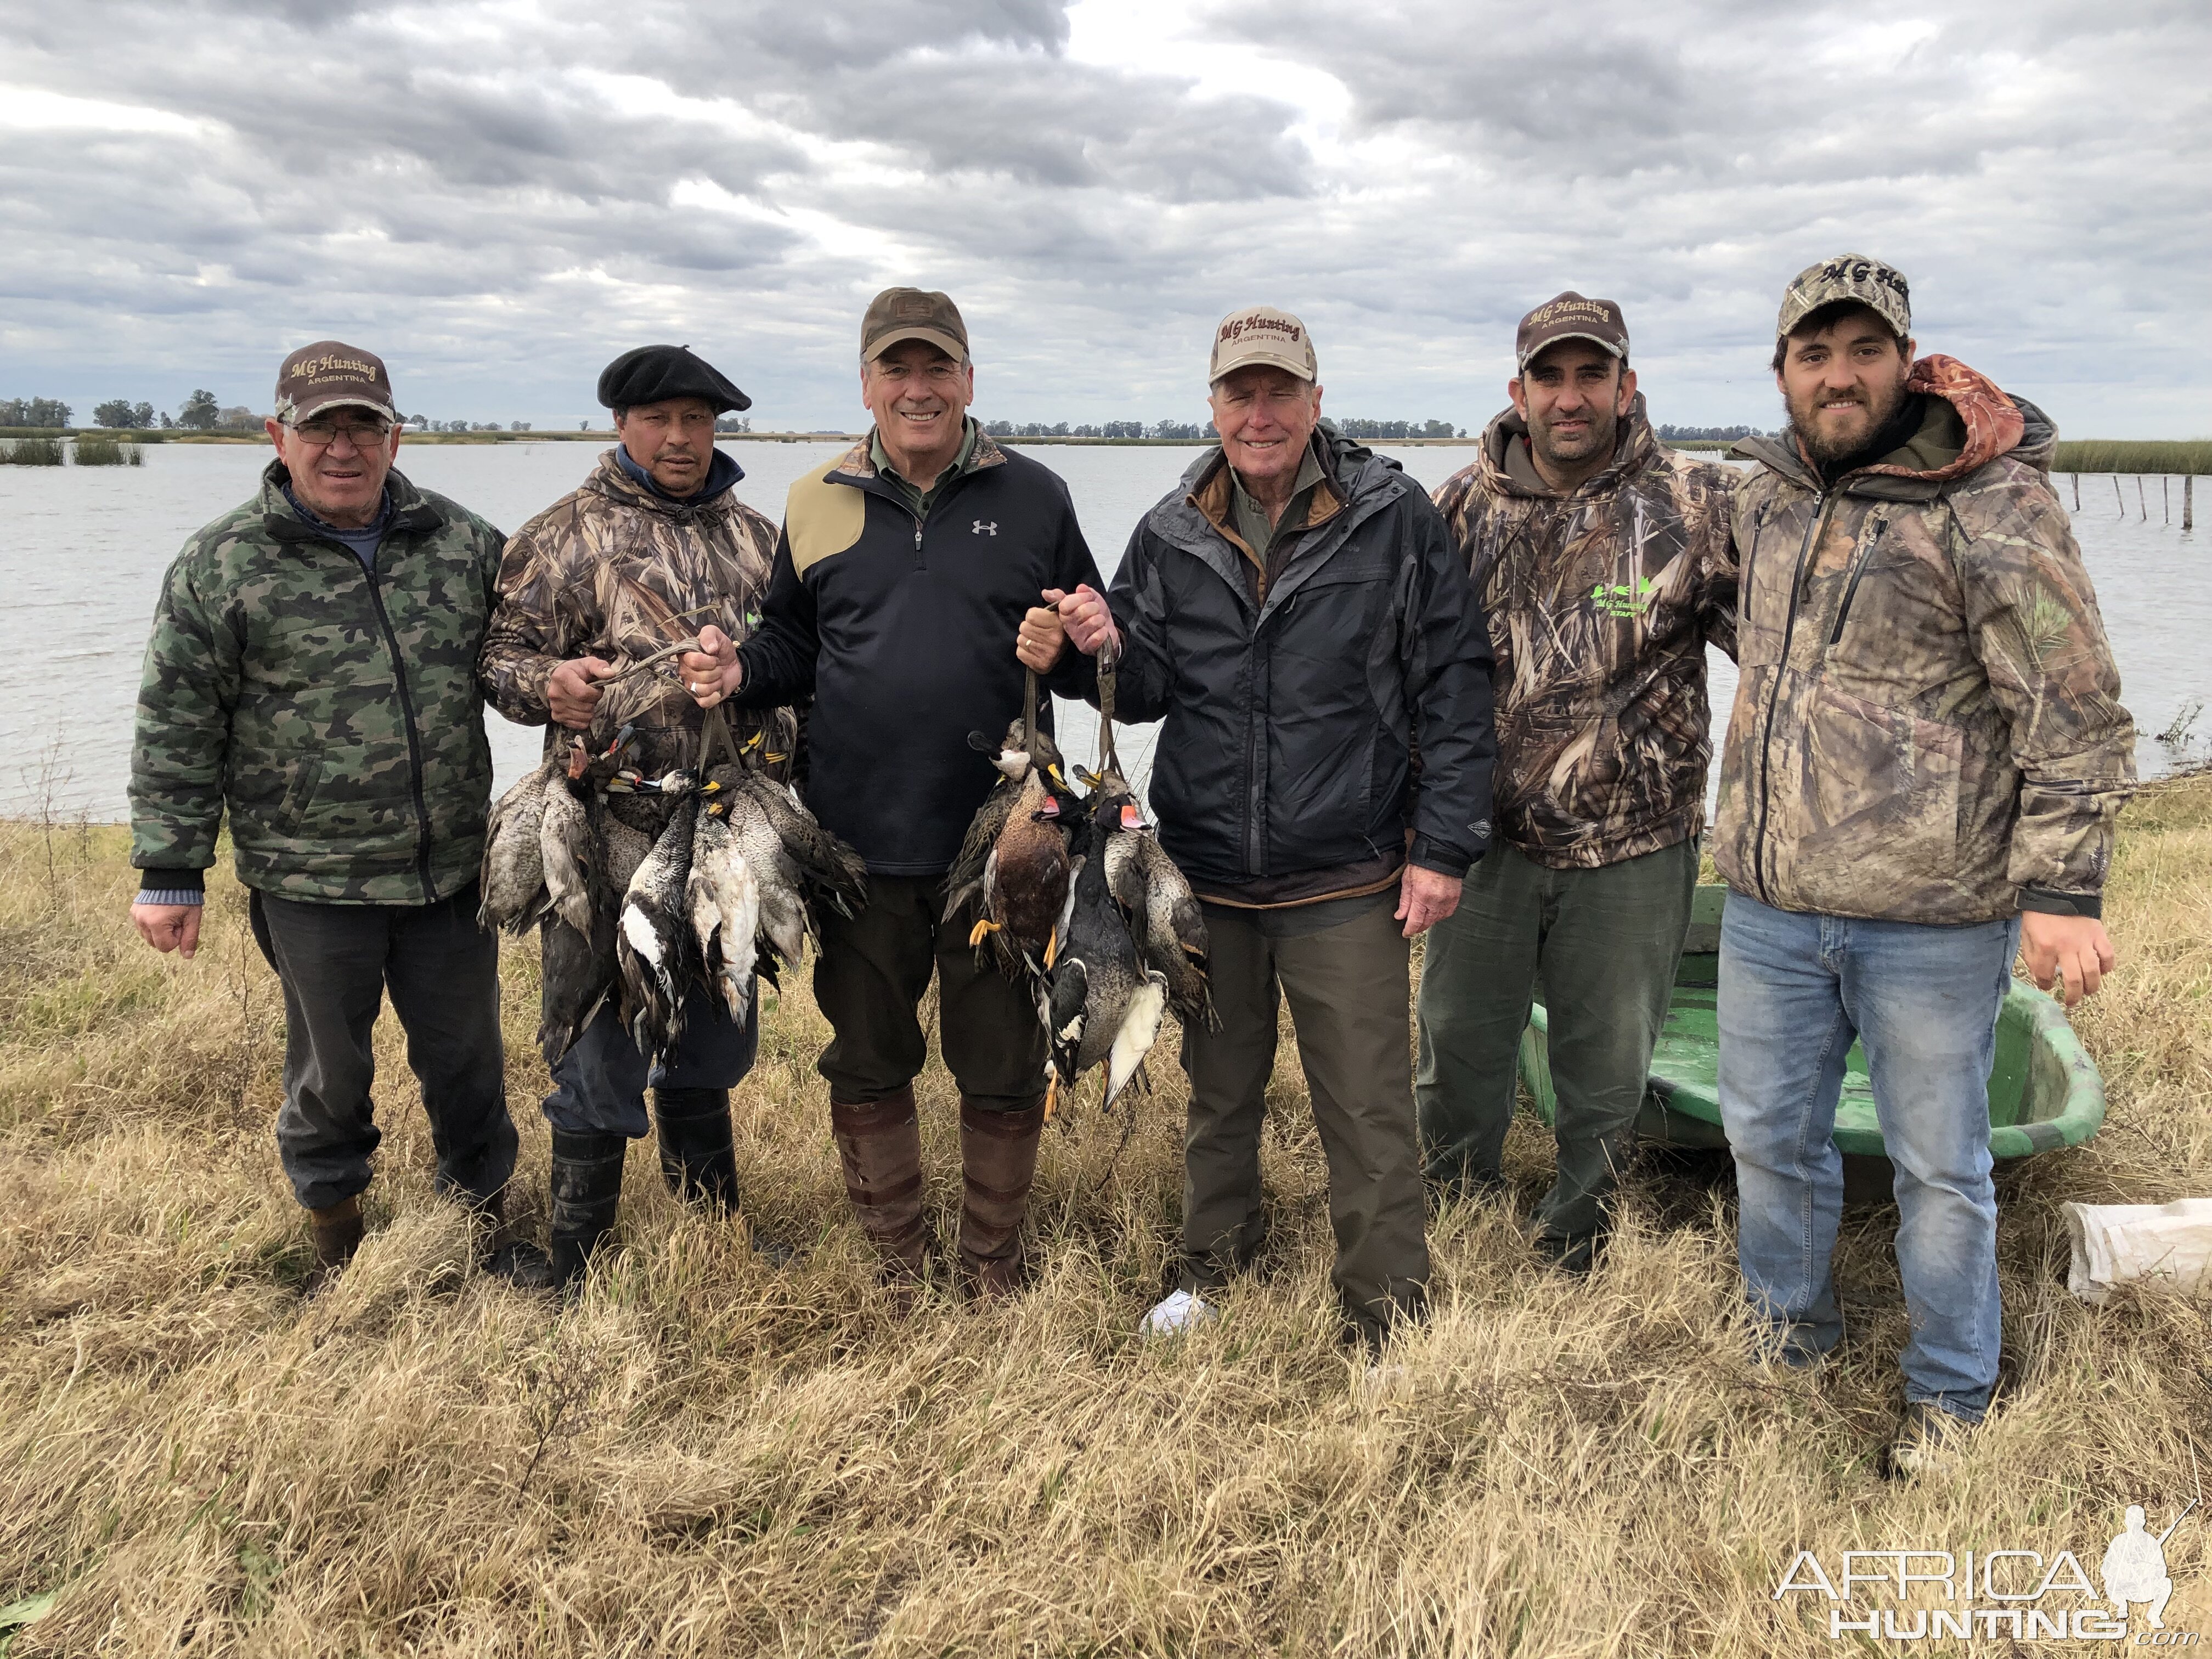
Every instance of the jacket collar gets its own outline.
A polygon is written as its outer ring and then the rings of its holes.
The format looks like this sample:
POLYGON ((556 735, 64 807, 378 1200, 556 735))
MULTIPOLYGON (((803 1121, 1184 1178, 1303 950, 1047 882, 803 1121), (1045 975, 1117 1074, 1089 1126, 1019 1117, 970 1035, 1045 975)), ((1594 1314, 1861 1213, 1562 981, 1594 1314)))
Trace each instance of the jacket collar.
MULTIPOLYGON (((290 475, 281 460, 273 459, 264 468, 256 504, 262 515, 265 531, 276 541, 294 544, 329 539, 329 531, 301 516, 286 494, 290 475)), ((386 534, 435 529, 444 522, 443 516, 396 466, 387 475, 385 492, 392 511, 386 534)))
MULTIPOLYGON (((877 482, 880 477, 872 455, 877 441, 877 430, 872 425, 824 476, 830 481, 865 485, 877 482)), ((966 417, 970 434, 967 459, 953 476, 959 477, 1006 464, 1007 452, 971 417, 966 417)))
POLYGON ((581 488, 592 490, 625 507, 653 513, 684 524, 703 517, 725 515, 735 510, 735 498, 729 489, 741 474, 735 462, 717 448, 707 485, 694 497, 675 498, 635 481, 622 465, 624 453, 618 446, 604 452, 581 488), (717 477, 726 478, 720 489, 714 488, 717 477), (720 463, 727 461, 729 474, 725 474, 720 463))
MULTIPOLYGON (((2056 428, 2037 406, 2003 392, 1995 383, 1958 360, 1937 353, 1916 361, 1905 384, 1907 393, 1924 393, 1947 401, 1964 426, 1966 439, 1957 454, 1945 465, 1926 470, 1883 462, 1855 470, 1836 482, 1836 489, 1881 499, 1929 500, 1941 493, 1942 487, 2009 453, 2045 471, 2056 441, 2056 428)), ((1818 491, 1821 483, 1793 428, 1778 438, 1744 439, 1730 453, 1763 464, 1799 487, 1818 491)))
POLYGON ((716 447, 712 452, 708 477, 702 489, 690 496, 676 496, 661 489, 647 470, 635 461, 619 444, 611 453, 623 477, 648 495, 675 506, 693 508, 703 507, 733 487, 745 475, 733 457, 716 447))

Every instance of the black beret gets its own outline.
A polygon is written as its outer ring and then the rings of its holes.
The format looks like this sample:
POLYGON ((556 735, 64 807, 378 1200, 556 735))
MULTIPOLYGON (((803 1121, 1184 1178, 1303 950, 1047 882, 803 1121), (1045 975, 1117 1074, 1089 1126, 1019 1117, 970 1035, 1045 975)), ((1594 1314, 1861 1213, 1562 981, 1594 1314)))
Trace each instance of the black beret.
POLYGON ((636 348, 618 356, 603 370, 596 387, 599 402, 611 409, 622 409, 681 398, 701 398, 714 405, 716 413, 750 409, 752 402, 745 393, 685 345, 655 344, 636 348))

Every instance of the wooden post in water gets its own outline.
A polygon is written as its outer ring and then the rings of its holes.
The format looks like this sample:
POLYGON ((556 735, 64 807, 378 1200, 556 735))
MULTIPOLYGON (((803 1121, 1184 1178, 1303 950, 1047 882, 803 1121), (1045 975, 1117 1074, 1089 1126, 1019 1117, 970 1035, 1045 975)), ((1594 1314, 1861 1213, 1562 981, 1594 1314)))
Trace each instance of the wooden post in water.
POLYGON ((2120 517, 2124 518, 2124 503, 2118 474, 2115 473, 2112 477, 2115 488, 2116 501, 2120 517))
POLYGON ((2081 507, 2079 483, 2079 471, 2070 474, 2072 487, 2074 509, 2078 512, 2081 507))
POLYGON ((2147 507, 2142 476, 2137 475, 2139 502, 2139 520, 2147 522, 2147 507))
POLYGON ((2182 529, 2185 533, 2193 531, 2193 489, 2194 474, 2185 475, 2182 529))
POLYGON ((2164 523, 2169 526, 2172 522, 2170 489, 2170 474, 2161 474, 2162 506, 2164 510, 2164 523))

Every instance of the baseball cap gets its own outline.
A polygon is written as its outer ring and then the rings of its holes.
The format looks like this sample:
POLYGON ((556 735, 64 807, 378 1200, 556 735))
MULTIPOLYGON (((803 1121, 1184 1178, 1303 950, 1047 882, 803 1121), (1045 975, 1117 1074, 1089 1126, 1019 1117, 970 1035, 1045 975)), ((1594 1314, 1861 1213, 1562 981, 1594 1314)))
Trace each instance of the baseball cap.
POLYGON ((1549 346, 1566 339, 1581 339, 1595 343, 1619 359, 1627 356, 1630 341, 1620 307, 1612 301, 1589 298, 1568 289, 1530 311, 1520 320, 1516 338, 1516 370, 1523 373, 1533 358, 1549 346))
POLYGON ((1317 380, 1317 362, 1309 331, 1298 318, 1285 311, 1267 306, 1253 306, 1231 313, 1220 322, 1213 339, 1208 372, 1209 385, 1215 384, 1235 370, 1256 365, 1277 367, 1310 383, 1317 380))
POLYGON ((1909 288, 1905 277, 1893 266, 1863 255, 1845 252, 1806 268, 1795 277, 1785 290, 1778 318, 1777 339, 1785 338, 1808 314, 1822 307, 1840 301, 1852 301, 1872 308, 1900 337, 1910 335, 1911 327, 1909 288))
POLYGON ((283 360, 276 380, 275 412, 278 420, 295 424, 325 410, 349 405, 369 410, 394 422, 398 419, 386 364, 373 354, 334 340, 323 340, 296 349, 283 360))
POLYGON ((872 301, 863 319, 861 362, 873 362, 891 346, 907 339, 919 339, 934 346, 963 364, 969 361, 968 337, 961 313, 945 293, 903 287, 884 289, 872 301))

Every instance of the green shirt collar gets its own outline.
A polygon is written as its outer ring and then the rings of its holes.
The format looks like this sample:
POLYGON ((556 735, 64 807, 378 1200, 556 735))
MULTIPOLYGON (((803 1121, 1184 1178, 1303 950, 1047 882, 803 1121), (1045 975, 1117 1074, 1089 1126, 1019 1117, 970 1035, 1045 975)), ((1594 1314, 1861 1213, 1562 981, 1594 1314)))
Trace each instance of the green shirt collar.
POLYGON ((1276 525, 1270 526, 1265 507, 1248 491, 1233 467, 1229 467, 1231 515, 1237 530, 1257 559, 1265 563, 1271 544, 1286 530, 1293 532, 1305 525, 1314 489, 1324 477, 1324 468, 1316 445, 1310 441, 1294 483, 1291 496, 1276 525))
POLYGON ((978 427, 973 417, 963 417, 963 441, 951 465, 925 491, 896 471, 882 442, 879 427, 872 427, 868 441, 871 460, 877 471, 899 494, 918 519, 926 517, 931 504, 945 484, 969 470, 976 451, 978 427))

